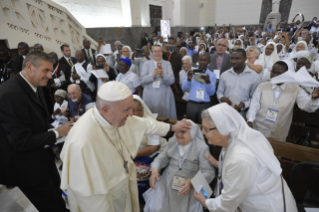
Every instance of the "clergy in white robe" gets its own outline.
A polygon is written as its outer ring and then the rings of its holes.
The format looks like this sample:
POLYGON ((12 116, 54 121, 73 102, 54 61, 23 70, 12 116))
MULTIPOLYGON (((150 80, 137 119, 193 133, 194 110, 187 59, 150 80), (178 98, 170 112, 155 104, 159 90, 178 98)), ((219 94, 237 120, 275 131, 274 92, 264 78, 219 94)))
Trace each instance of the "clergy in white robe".
MULTIPOLYGON (((212 212, 271 212, 297 212, 296 204, 293 196, 286 182, 281 176, 282 170, 278 161, 269 142, 260 132, 250 128, 245 122, 244 118, 239 115, 237 111, 225 103, 222 103, 202 112, 203 123, 202 121, 203 130, 202 131, 206 138, 209 144, 222 146, 222 148, 218 164, 219 169, 215 194, 215 198, 207 198, 201 193, 194 192, 194 197, 212 212)), ((214 157, 210 156, 209 160, 213 162, 214 157)))
POLYGON ((173 93, 170 86, 175 82, 175 79, 170 62, 162 60, 162 48, 159 46, 153 46, 153 59, 148 61, 144 63, 141 74, 141 81, 144 88, 143 95, 143 99, 146 104, 153 113, 158 113, 160 116, 175 119, 177 118, 175 100, 173 93))
POLYGON ((193 194, 193 188, 190 181, 196 174, 200 170, 209 184, 215 178, 215 171, 212 165, 206 160, 203 158, 209 156, 209 149, 205 142, 198 125, 192 122, 192 127, 190 131, 180 132, 176 133, 169 141, 164 150, 154 161, 151 165, 152 173, 150 180, 150 184, 152 187, 144 193, 144 196, 146 204, 144 210, 146 212, 202 212, 203 208, 201 204, 194 199, 193 194), (175 176, 181 176, 185 181, 180 185, 178 189, 172 187, 175 176), (159 181, 154 180, 162 168, 165 168, 163 174, 159 177, 159 181))
POLYGON ((61 188, 67 191, 71 212, 102 212, 138 212, 139 208, 135 166, 132 160, 136 153, 144 135, 154 134, 164 136, 170 130, 175 131, 188 130, 190 124, 186 121, 182 121, 173 126, 163 123, 148 119, 132 116, 133 97, 131 92, 127 86, 121 83, 112 81, 102 85, 98 92, 96 106, 83 115, 74 126, 70 132, 66 140, 61 154, 61 158, 64 164, 61 179, 61 188))

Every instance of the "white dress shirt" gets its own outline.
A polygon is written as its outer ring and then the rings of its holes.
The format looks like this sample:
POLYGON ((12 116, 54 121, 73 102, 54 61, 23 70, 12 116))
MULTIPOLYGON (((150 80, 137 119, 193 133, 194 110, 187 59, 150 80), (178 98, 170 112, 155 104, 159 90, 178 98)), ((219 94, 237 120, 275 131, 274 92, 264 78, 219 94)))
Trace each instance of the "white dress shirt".
POLYGON ((135 88, 141 85, 141 82, 138 76, 134 73, 130 71, 129 70, 126 74, 119 73, 115 80, 124 84, 131 90, 131 91, 133 95, 136 91, 135 88))
MULTIPOLYGON (((319 98, 315 99, 310 98, 308 94, 302 89, 301 89, 297 97, 296 102, 299 108, 304 111, 311 112, 315 111, 318 107, 319 103, 319 98)), ((260 87, 257 87, 255 92, 252 97, 250 107, 248 112, 247 113, 247 120, 248 122, 252 122, 255 120, 257 112, 258 112, 262 103, 260 102, 261 96, 261 92, 259 88, 260 87)), ((273 106, 277 100, 278 99, 279 99, 281 95, 284 91, 287 85, 285 83, 280 86, 276 85, 272 85, 272 90, 275 98, 274 99, 273 106)), ((294 105, 294 102, 290 103, 294 105)))

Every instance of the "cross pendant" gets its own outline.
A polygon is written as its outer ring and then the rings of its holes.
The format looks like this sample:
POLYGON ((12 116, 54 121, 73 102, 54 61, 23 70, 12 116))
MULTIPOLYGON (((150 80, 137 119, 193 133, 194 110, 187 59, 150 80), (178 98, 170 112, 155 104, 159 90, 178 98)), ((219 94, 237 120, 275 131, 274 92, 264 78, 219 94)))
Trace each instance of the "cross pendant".
POLYGON ((127 174, 128 172, 129 174, 128 165, 128 161, 124 161, 123 167, 125 168, 127 174))

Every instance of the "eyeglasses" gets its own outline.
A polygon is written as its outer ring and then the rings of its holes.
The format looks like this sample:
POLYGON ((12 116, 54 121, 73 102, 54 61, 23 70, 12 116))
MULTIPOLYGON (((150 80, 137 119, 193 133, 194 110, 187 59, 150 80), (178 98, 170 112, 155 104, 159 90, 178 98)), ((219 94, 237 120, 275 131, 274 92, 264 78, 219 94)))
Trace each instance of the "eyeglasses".
POLYGON ((227 46, 222 44, 218 44, 218 46, 227 47, 227 46))
POLYGON ((203 128, 205 131, 207 133, 212 130, 216 130, 218 128, 211 128, 207 129, 207 128, 203 126, 203 128))

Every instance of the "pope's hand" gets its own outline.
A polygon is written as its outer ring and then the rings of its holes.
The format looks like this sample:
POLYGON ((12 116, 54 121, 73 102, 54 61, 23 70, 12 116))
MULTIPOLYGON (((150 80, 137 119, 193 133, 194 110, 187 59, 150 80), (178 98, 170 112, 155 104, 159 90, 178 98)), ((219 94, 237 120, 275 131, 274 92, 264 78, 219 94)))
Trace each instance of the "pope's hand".
POLYGON ((159 177, 158 170, 155 168, 152 169, 152 174, 150 178, 150 187, 155 190, 156 190, 155 184, 155 180, 158 181, 159 181, 159 177))
POLYGON ((191 125, 192 125, 189 121, 185 120, 182 120, 176 123, 176 124, 172 126, 172 131, 177 132, 183 131, 187 131, 191 129, 191 125))
POLYGON ((194 198, 199 202, 205 207, 207 206, 205 204, 206 198, 203 194, 201 189, 200 193, 197 193, 195 189, 194 191, 194 198))
POLYGON ((186 180, 183 184, 182 182, 181 186, 183 186, 182 188, 178 193, 178 195, 183 196, 184 196, 188 195, 192 188, 191 179, 186 180))

